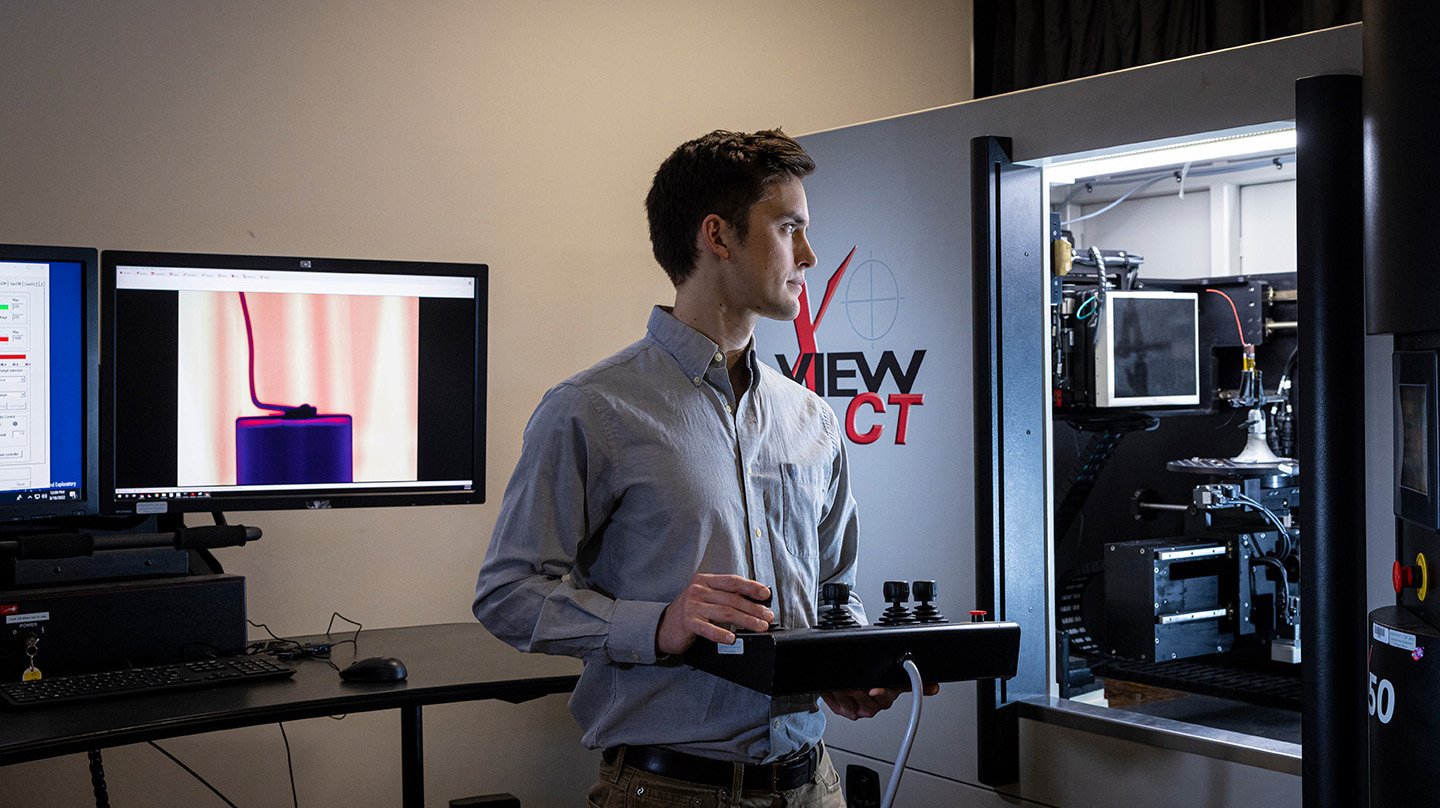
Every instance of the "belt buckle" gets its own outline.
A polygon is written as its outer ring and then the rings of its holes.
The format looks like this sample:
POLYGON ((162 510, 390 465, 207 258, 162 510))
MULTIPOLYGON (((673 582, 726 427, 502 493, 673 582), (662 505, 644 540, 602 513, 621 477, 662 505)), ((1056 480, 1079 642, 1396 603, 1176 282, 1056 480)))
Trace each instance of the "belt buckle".
POLYGON ((808 746, 792 759, 779 761, 769 764, 770 774, 770 786, 772 793, 781 791, 779 780, 783 768, 787 771, 794 769, 803 772, 816 758, 816 749, 808 746))

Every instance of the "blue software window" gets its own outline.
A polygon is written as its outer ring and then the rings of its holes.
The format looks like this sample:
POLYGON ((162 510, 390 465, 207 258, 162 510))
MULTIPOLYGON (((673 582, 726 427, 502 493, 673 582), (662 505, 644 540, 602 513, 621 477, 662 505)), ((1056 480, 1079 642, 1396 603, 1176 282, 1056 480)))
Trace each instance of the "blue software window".
POLYGON ((85 471, 85 297, 83 287, 83 263, 0 260, 0 501, 81 500, 85 471))

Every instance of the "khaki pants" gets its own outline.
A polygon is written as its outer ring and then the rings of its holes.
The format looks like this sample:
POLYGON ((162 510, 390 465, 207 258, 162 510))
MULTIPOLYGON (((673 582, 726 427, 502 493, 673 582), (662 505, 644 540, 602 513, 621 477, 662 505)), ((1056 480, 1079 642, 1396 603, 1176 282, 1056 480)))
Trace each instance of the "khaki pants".
POLYGON ((839 777, 826 750, 823 754, 811 782, 793 790, 775 793, 760 791, 740 791, 733 787, 729 788, 697 784, 664 777, 623 765, 623 758, 611 764, 602 763, 599 780, 589 789, 588 804, 594 808, 846 808, 839 777))

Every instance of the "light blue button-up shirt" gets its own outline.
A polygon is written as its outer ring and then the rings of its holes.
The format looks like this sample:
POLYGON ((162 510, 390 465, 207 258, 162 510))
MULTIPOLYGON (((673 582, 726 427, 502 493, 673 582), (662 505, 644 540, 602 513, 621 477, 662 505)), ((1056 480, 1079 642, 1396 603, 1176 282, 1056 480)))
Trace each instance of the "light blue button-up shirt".
MULTIPOLYGON (((776 622, 787 629, 815 625, 819 586, 832 581, 854 584, 857 526, 846 456, 835 414, 822 399, 746 353, 752 384, 737 402, 719 346, 656 306, 645 338, 548 391, 526 427, 521 457, 509 483, 477 586, 473 612, 491 632, 521 650, 577 656, 585 668, 569 704, 591 749, 626 744, 659 745, 723 760, 774 761, 820 739, 826 722, 814 697, 770 697, 686 666, 676 658, 657 658, 655 635, 662 612, 698 572, 739 574, 770 586, 776 622)), ((858 598, 851 607, 863 621, 858 598)))

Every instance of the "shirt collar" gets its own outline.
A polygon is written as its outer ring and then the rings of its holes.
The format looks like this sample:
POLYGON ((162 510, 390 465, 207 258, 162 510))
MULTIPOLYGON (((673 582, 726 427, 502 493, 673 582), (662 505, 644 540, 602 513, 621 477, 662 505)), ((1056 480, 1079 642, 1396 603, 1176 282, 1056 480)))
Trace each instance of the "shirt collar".
MULTIPOLYGON (((669 307, 656 305, 653 309, 647 327, 649 337, 675 358, 687 377, 694 379, 702 378, 712 368, 724 366, 724 355, 717 343, 675 318, 669 307)), ((754 345, 753 334, 745 352, 747 367, 753 368, 752 356, 754 345)))

